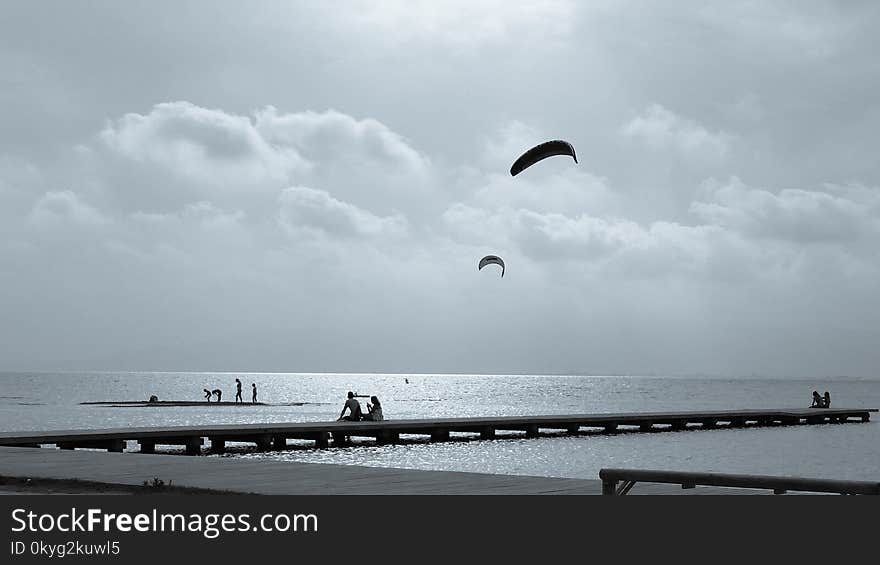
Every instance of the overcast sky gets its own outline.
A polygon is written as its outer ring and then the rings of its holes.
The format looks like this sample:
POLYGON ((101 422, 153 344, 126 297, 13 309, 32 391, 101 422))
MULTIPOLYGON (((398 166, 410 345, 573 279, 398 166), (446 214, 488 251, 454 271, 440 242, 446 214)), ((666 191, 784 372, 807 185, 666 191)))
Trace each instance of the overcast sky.
POLYGON ((400 0, 377 2, 9 2, 0 13, 0 369, 102 369, 766 375, 771 376, 876 376, 880 371, 880 8, 877 2, 633 2, 400 0), (553 157, 511 178, 510 163, 528 147, 554 137, 574 143, 580 163, 553 157), (504 279, 494 265, 477 272, 479 258, 492 252, 506 259, 504 279))

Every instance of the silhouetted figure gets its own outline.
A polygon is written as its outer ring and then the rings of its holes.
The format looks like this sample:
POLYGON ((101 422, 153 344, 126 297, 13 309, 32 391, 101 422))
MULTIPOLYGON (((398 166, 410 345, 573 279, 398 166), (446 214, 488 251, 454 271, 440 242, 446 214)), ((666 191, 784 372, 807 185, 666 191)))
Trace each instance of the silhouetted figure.
POLYGON ((205 397, 208 402, 210 402, 212 394, 212 392, 206 388, 202 390, 205 392, 205 397))
POLYGON ((355 394, 350 391, 347 394, 347 399, 338 420, 353 421, 359 421, 362 417, 362 411, 359 402, 354 398, 355 394), (345 417, 346 408, 350 411, 349 415, 345 417))
POLYGON ((409 382, 408 378, 405 378, 405 384, 409 384, 409 382))
POLYGON ((149 399, 149 403, 158 403, 158 397, 155 395, 151 395, 149 399))
POLYGON ((823 407, 823 399, 819 393, 817 392, 819 391, 814 390, 812 394, 812 403, 811 408, 814 407, 823 407))
POLYGON ((240 380, 241 379, 235 378, 236 384, 236 392, 235 401, 236 403, 241 402, 243 402, 242 397, 242 384, 240 380))
POLYGON ((214 389, 213 391, 212 389, 212 394, 217 396, 217 403, 221 402, 222 398, 222 390, 218 389, 214 389))
POLYGON ((383 421, 384 417, 381 404, 379 400, 376 396, 370 396, 371 403, 367 403, 367 409, 368 413, 364 415, 362 419, 366 421, 383 421))
POLYGON ((257 402, 257 389, 255 383, 252 383, 252 403, 256 404, 257 402))
POLYGON ((825 391, 824 396, 823 408, 830 408, 831 399, 830 398, 830 393, 827 391, 825 391))

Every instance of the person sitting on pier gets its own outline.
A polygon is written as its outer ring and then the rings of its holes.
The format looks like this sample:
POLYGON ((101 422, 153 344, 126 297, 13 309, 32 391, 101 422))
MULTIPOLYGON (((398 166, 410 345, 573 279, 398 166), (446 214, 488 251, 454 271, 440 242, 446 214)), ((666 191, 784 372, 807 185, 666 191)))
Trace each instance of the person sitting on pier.
POLYGON ((235 380, 236 384, 236 392, 235 401, 236 403, 241 402, 243 402, 242 397, 242 384, 240 380, 241 379, 236 378, 235 380))
POLYGON ((826 408, 830 408, 830 401, 831 403, 830 397, 830 393, 827 391, 825 391, 823 401, 823 407, 826 408))
POLYGON ((205 394, 206 401, 210 402, 212 394, 212 392, 206 388, 202 390, 206 393, 205 394))
POLYGON ((819 391, 814 390, 812 394, 813 401, 812 402, 811 408, 815 407, 819 407, 819 408, 823 407, 823 400, 822 396, 817 392, 819 391))
POLYGON ((255 383, 252 383, 252 403, 256 404, 257 402, 257 389, 255 383))
POLYGON ((214 389, 213 391, 212 389, 212 394, 217 396, 217 401, 218 403, 221 402, 222 396, 222 390, 218 389, 214 389))
POLYGON ((363 416, 363 420, 368 421, 383 421, 384 419, 382 408, 378 398, 372 395, 370 399, 372 403, 367 403, 367 409, 368 413, 363 416))
POLYGON ((362 411, 359 402, 354 398, 355 394, 350 391, 347 394, 347 399, 340 415, 337 421, 360 421, 362 418, 362 411), (346 408, 350 411, 349 415, 345 417, 346 408))

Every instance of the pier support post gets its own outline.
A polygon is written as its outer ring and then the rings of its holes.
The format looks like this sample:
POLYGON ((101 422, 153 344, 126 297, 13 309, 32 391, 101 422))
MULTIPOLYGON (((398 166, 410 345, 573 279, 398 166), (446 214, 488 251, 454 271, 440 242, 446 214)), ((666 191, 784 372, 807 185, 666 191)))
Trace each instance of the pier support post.
POLYGON ((323 449, 329 447, 329 434, 326 432, 319 432, 314 436, 315 444, 315 448, 323 449))
POLYGON ((111 452, 120 453, 124 452, 125 446, 125 441, 121 439, 114 440, 109 440, 106 445, 107 452, 111 452))
POLYGON ((609 495, 613 496, 616 495, 617 481, 615 480, 602 480, 602 495, 609 495))
POLYGON ((640 432, 647 432, 651 431, 653 427, 653 423, 649 422, 644 422, 639 425, 639 428, 640 432))
POLYGON ((277 450, 281 450, 286 449, 287 445, 287 438, 282 435, 276 435, 272 437, 272 449, 277 450))
POLYGON ((376 440, 379 445, 394 444, 399 443, 399 433, 395 431, 384 430, 376 436, 376 440))
POLYGON ((686 422, 683 420, 676 420, 671 423, 671 428, 676 431, 681 431, 685 429, 686 427, 686 422))
POLYGON ((539 430, 537 425, 530 425, 526 427, 526 438, 537 438, 539 434, 539 430))
POLYGON ((449 430, 433 430, 431 433, 431 442, 438 442, 449 441, 450 437, 450 433, 449 430))
POLYGON ((861 421, 864 422, 868 422, 870 419, 870 414, 866 412, 867 413, 862 414, 861 417, 861 421))
POLYGON ((74 450, 75 448, 74 444, 72 443, 58 443, 57 445, 59 449, 66 450, 74 450))
POLYGON ((332 432, 333 442, 333 446, 344 446, 346 443, 346 437, 344 433, 340 432, 332 432))
POLYGON ((745 419, 743 418, 732 418, 729 423, 729 427, 734 428, 741 428, 745 427, 745 419))
POLYGON ((713 419, 704 419, 701 423, 703 428, 708 429, 713 429, 717 427, 717 421, 713 419))
POLYGON ((272 446, 272 437, 269 435, 260 435, 253 439, 259 451, 269 451, 272 446))
POLYGON ((138 440, 139 447, 140 449, 140 453, 147 454, 155 454, 155 441, 147 440, 138 440))
POLYGON ((616 423, 610 423, 604 425, 604 431, 607 433, 615 432, 618 428, 618 424, 616 423))
POLYGON ((210 438, 211 447, 211 451, 215 453, 221 453, 225 452, 226 444, 225 439, 219 438, 214 438, 210 438))
POLYGON ((495 428, 486 428, 480 431, 480 438, 484 440, 495 439, 495 428))
POLYGON ((580 426, 578 425, 569 425, 566 429, 567 433, 570 434, 575 435, 573 434, 578 434, 580 430, 580 426))
POLYGON ((201 447, 203 443, 203 439, 199 436, 186 438, 185 443, 185 451, 186 455, 201 455, 201 447))

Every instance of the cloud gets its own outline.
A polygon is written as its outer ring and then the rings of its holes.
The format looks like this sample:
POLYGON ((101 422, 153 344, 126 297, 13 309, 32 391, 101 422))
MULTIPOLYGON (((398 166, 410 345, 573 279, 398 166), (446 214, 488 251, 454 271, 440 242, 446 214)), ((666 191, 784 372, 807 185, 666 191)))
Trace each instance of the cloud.
POLYGON ((430 191, 431 162, 409 145, 403 137, 375 119, 359 120, 337 111, 281 113, 271 106, 247 116, 197 106, 186 101, 156 104, 146 115, 131 113, 110 122, 99 135, 99 146, 83 148, 82 154, 93 161, 91 168, 98 169, 110 198, 130 209, 159 213, 173 211, 191 202, 205 201, 260 214, 276 204, 277 192, 292 184, 302 184, 327 190, 357 204, 369 203, 390 213, 394 207, 417 207, 430 191))
POLYGON ((605 272, 619 276, 625 272, 640 277, 666 276, 672 274, 692 274, 705 271, 715 247, 723 238, 723 230, 714 226, 687 226, 671 222, 660 221, 643 225, 625 218, 599 217, 583 214, 572 216, 556 213, 539 213, 532 210, 507 208, 492 212, 456 203, 447 210, 443 217, 451 233, 457 234, 461 241, 492 243, 496 248, 519 251, 526 258, 539 264, 548 264, 560 261, 579 266, 593 274, 605 272))
POLYGON ((641 141, 653 149, 661 149, 674 150, 686 155, 718 157, 724 156, 729 150, 731 136, 721 131, 713 133, 698 123, 675 113, 658 104, 649 105, 642 115, 637 116, 622 126, 620 131, 624 136, 641 141))
POLYGON ((332 110, 321 112, 306 111, 297 113, 281 114, 272 106, 256 113, 256 129, 265 141, 277 147, 290 147, 308 158, 318 166, 330 167, 331 163, 352 161, 361 166, 371 163, 402 169, 405 173, 424 174, 430 165, 427 158, 411 147, 403 137, 375 119, 358 120, 348 115, 332 110))
POLYGON ((407 223, 405 218, 399 215, 386 217, 380 217, 346 202, 335 199, 326 191, 299 186, 285 189, 280 196, 280 209, 279 220, 282 226, 291 233, 297 234, 303 232, 317 232, 334 237, 350 238, 387 236, 399 237, 407 233, 407 223))
POLYGON ((828 242, 844 244, 865 236, 880 234, 880 191, 860 195, 863 199, 855 199, 844 193, 834 194, 829 192, 798 189, 783 189, 777 193, 748 187, 739 179, 734 177, 725 183, 709 182, 704 188, 705 200, 691 203, 690 211, 701 220, 739 232, 749 237, 779 239, 802 244, 828 242))
POLYGON ((136 162, 146 163, 172 170, 195 180, 221 184, 245 183, 249 184, 267 181, 283 182, 291 171, 307 165, 293 148, 272 146, 260 134, 255 126, 247 117, 234 115, 218 110, 203 108, 187 102, 158 103, 147 115, 130 113, 108 124, 100 135, 104 143, 115 152, 136 162))
POLYGON ((103 226, 108 223, 108 219, 97 210, 83 201, 72 191, 67 190, 61 191, 47 192, 38 199, 31 212, 28 219, 34 225, 42 227, 55 227, 59 228, 72 227, 83 227, 90 228, 103 226))

